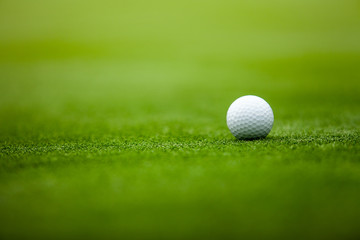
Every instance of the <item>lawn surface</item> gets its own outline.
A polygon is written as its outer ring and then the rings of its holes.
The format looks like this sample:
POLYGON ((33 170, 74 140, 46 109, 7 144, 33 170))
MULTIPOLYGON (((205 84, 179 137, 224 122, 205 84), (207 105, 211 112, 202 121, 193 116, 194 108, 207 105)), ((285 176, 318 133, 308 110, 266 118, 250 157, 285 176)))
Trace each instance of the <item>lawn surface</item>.
POLYGON ((52 1, 24 1, 0 1, 0 238, 86 238, 147 239, 226 239, 360 239, 360 4, 356 1, 192 1, 52 1), (272 106, 275 117, 274 128, 266 139, 253 141, 237 141, 228 131, 225 119, 227 109, 236 98, 249 94, 261 96, 272 106))

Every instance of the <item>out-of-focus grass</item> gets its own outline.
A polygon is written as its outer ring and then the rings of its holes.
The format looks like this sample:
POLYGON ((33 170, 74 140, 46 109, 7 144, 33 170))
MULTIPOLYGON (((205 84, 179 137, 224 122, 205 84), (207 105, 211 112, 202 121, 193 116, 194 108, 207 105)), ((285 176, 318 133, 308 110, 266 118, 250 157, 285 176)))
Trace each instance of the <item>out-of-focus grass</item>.
POLYGON ((358 228, 360 192, 360 137, 359 133, 360 115, 360 24, 359 5, 357 1, 136 1, 24 1, 0 1, 0 237, 5 238, 66 238, 70 237, 165 239, 188 238, 212 238, 357 239, 360 234, 358 228), (244 94, 257 94, 270 102, 275 114, 275 127, 266 139, 248 142, 235 140, 227 129, 225 121, 226 110, 232 101, 244 94))

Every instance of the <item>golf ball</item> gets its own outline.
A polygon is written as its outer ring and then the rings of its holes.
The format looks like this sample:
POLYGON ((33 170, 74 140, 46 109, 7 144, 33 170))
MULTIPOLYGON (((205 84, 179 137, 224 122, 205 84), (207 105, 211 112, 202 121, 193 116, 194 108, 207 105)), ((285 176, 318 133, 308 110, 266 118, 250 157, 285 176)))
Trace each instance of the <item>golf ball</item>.
POLYGON ((227 125, 231 133, 238 139, 254 139, 263 138, 267 136, 271 130, 273 125, 274 119, 273 111, 268 103, 263 99, 259 97, 251 95, 247 95, 239 98, 234 101, 230 106, 227 112, 227 125))

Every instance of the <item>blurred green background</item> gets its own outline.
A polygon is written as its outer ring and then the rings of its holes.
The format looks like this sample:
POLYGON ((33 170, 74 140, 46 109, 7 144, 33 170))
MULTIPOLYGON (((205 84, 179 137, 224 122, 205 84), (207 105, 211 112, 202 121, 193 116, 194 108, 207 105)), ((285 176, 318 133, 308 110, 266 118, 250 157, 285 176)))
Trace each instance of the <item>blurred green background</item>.
POLYGON ((11 1, 0 0, 0 238, 127 238, 152 239, 214 238, 293 239, 358 239, 360 235, 358 220, 360 216, 360 2, 356 0, 272 0, 222 0, 145 1, 135 0, 106 1, 30 0, 11 1), (275 127, 266 139, 248 142, 235 140, 227 129, 225 119, 227 108, 236 98, 249 94, 258 95, 268 101, 275 114, 275 127))

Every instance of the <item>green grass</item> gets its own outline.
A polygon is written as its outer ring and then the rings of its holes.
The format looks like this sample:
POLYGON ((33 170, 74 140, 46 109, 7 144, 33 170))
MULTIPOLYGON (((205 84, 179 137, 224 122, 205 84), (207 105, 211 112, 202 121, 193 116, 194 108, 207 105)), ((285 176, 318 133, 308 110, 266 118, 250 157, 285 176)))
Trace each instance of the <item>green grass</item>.
POLYGON ((360 29, 359 3, 355 1, 186 1, 136 1, 24 1, 20 4, 9 1, 0 1, 0 239, 44 238, 184 239, 358 239, 360 210, 360 29), (275 116, 274 126, 268 138, 252 141, 237 141, 228 131, 225 119, 227 108, 236 98, 248 94, 260 95, 272 106, 275 116))

